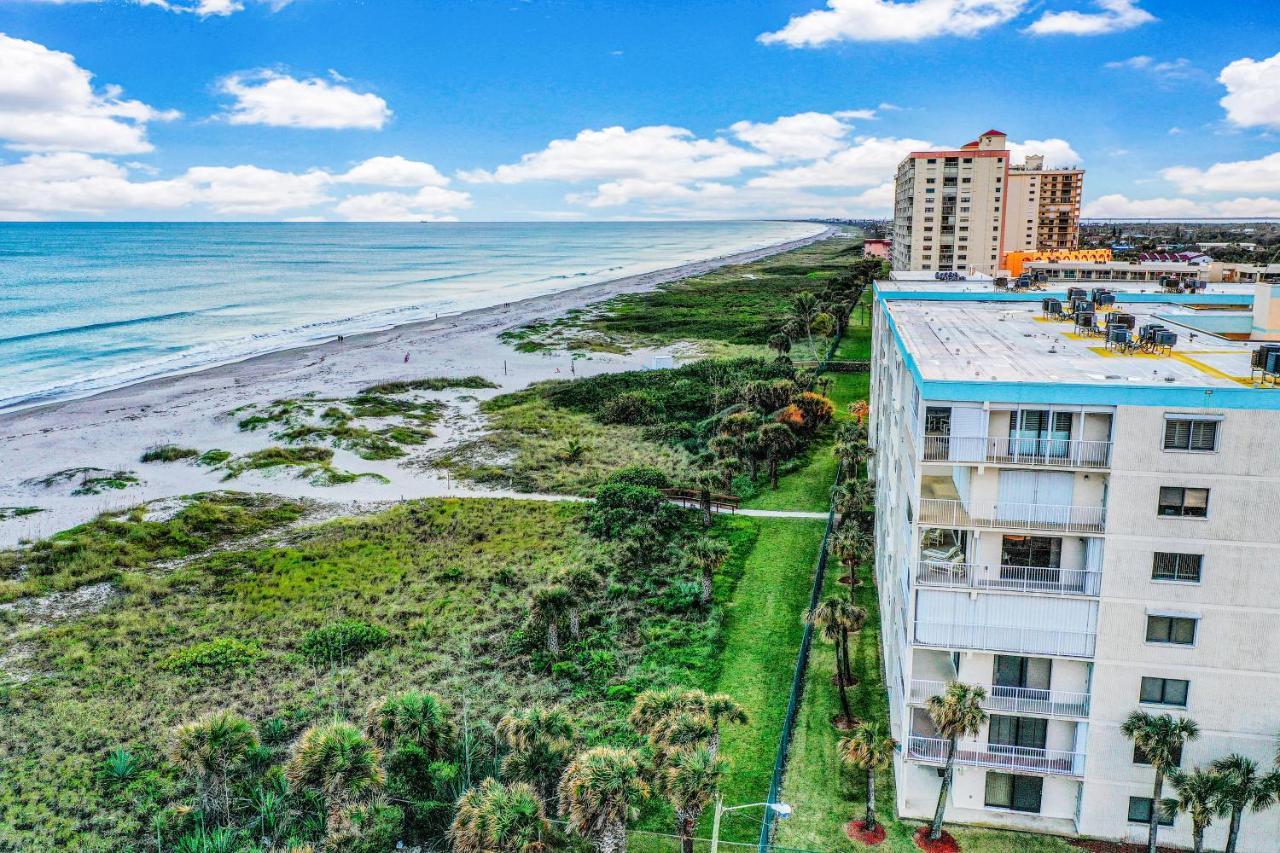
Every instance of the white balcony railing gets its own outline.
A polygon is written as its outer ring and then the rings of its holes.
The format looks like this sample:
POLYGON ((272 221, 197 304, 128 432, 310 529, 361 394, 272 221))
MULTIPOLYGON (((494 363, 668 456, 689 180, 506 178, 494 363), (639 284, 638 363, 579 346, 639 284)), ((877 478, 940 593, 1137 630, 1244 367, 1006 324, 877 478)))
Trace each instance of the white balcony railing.
MULTIPOLYGON (((1042 749, 994 744, 970 744, 960 743, 957 748, 955 760, 957 764, 1005 769, 1051 775, 1084 776, 1085 753, 1066 750, 1042 749)), ((945 739, 911 735, 908 740, 907 758, 931 764, 945 764, 949 745, 945 739)))
POLYGON ((1108 441, 966 436, 933 436, 924 437, 923 455, 924 461, 986 462, 1000 464, 1035 465, 1053 467, 1105 468, 1109 466, 1112 442, 1108 441))
POLYGON ((1097 571, 1015 566, 993 566, 933 561, 921 561, 917 564, 916 583, 926 586, 996 590, 1027 593, 1068 594, 1095 596, 1099 595, 1101 573, 1097 571))
MULTIPOLYGON (((981 705, 986 710, 1001 713, 1020 713, 1064 717, 1088 717, 1090 698, 1088 693, 1030 688, 982 685, 987 692, 987 697, 981 705)), ((939 695, 945 690, 947 682, 928 680, 912 679, 909 700, 914 704, 923 704, 930 696, 939 695)))
POLYGON ((1065 533, 1105 533, 1105 506, 1058 506, 1054 505, 971 501, 967 503, 958 500, 929 498, 920 500, 920 522, 929 525, 952 527, 974 527, 1037 530, 1065 533))
POLYGON ((1096 631, 1081 631, 1050 628, 960 624, 925 620, 915 620, 914 640, 916 644, 952 649, 969 649, 1026 654, 1089 658, 1094 655, 1096 643, 1096 631))

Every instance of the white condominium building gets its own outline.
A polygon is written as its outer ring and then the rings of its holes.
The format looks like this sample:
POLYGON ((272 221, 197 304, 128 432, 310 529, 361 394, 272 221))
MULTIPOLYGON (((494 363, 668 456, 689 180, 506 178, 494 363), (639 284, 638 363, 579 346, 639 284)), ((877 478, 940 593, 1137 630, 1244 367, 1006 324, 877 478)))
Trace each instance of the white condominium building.
POLYGON ((1010 166, 1007 182, 1007 202, 1004 220, 1003 252, 1026 251, 1067 250, 1078 248, 1080 210, 1084 171, 1080 169, 1045 169, 1043 155, 1027 155, 1024 164, 1010 166))
MULTIPOLYGON (((1119 728, 1133 710, 1191 716, 1203 732, 1181 755, 1181 767, 1192 768, 1236 751, 1270 769, 1280 724, 1280 392, 1275 375, 1250 369, 1257 343, 1213 335, 1226 316, 1266 328, 1280 323, 1280 287, 1255 290, 1251 285, 1212 285, 1196 294, 1151 293, 1149 285, 1115 283, 1115 305, 1100 297, 1093 319, 1113 316, 1140 337, 1144 325, 1164 326, 1141 350, 1107 340, 1045 311, 1045 296, 1068 302, 1067 292, 1009 293, 979 282, 937 284, 905 279, 875 284, 871 427, 877 490, 876 567, 893 735, 902 744, 896 762, 898 812, 905 817, 931 818, 947 750, 923 705, 951 679, 986 686, 989 720, 977 737, 960 742, 947 820, 1134 842, 1145 840, 1154 775, 1119 728)), ((1280 845, 1280 807, 1244 817, 1240 851, 1276 851, 1280 845)), ((1163 843, 1191 846, 1191 821, 1181 815, 1161 832, 1163 843)), ((1222 849, 1228 824, 1222 819, 1206 832, 1208 849, 1222 849)))

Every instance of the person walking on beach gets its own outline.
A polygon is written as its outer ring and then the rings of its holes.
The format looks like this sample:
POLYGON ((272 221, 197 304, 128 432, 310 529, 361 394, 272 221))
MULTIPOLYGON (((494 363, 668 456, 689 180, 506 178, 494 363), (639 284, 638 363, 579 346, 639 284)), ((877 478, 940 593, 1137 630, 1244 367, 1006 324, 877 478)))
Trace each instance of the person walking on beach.
POLYGON ((406 352, 403 359, 404 363, 408 364, 410 357, 410 353, 406 352))

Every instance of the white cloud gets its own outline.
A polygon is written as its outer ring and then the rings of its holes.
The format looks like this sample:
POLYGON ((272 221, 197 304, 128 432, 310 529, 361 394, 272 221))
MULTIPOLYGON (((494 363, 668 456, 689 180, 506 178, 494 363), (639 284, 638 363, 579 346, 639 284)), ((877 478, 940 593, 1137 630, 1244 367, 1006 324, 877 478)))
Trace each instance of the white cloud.
POLYGON ((1082 213, 1085 217, 1106 218, 1158 218, 1231 217, 1248 218, 1280 216, 1280 198, 1237 198, 1217 201, 1203 202, 1180 198, 1169 198, 1131 199, 1121 194, 1111 194, 1097 198, 1084 206, 1082 213))
POLYGON ((1095 5, 1104 11, 1093 13, 1085 13, 1077 11, 1046 12, 1024 31, 1036 35, 1073 35, 1084 36, 1109 34, 1128 30, 1158 20, 1155 16, 1138 7, 1138 0, 1095 0, 1095 5))
POLYGON ((1245 58, 1235 60, 1223 68, 1217 79, 1227 88, 1228 94, 1220 100, 1230 122, 1240 127, 1259 127, 1280 128, 1280 52, 1266 59, 1256 60, 1245 58))
POLYGON ((126 169, 110 161, 77 152, 34 153, 15 164, 0 165, 0 210, 7 211, 7 218, 41 218, 52 215, 79 214, 95 215, 128 208, 171 209, 191 203, 195 194, 189 185, 179 180, 133 182, 126 169))
POLYGON ((382 97, 369 93, 359 93, 337 81, 331 82, 320 78, 298 79, 267 68, 229 75, 219 82, 219 91, 236 99, 225 116, 231 124, 255 124, 312 129, 381 129, 393 114, 382 97))
POLYGON ((739 139, 779 160, 815 159, 829 155, 844 146, 844 138, 853 127, 843 119, 874 118, 874 110, 859 110, 831 114, 808 112, 782 117, 766 124, 740 120, 728 128, 739 139))
MULTIPOLYGON (((243 10, 245 6, 242 0, 128 0, 137 5, 154 7, 177 13, 192 13, 202 18, 226 16, 243 10)), ((283 8, 290 4, 293 0, 255 0, 258 4, 267 6, 273 12, 283 8)), ((25 2, 42 3, 53 5, 64 5, 83 2, 102 2, 102 0, 26 0, 25 2)))
POLYGON ((773 160, 768 155, 742 148, 722 139, 699 139, 690 130, 669 126, 646 126, 630 130, 616 126, 597 130, 582 130, 574 139, 555 139, 543 150, 523 155, 518 163, 502 165, 491 171, 477 170, 460 173, 459 177, 471 182, 517 183, 542 180, 578 181, 635 178, 647 180, 679 182, 735 176, 748 168, 772 164, 773 160))
POLYGON ((633 178, 603 183, 593 193, 570 194, 565 201, 594 208, 618 206, 637 201, 690 203, 719 202, 737 192, 733 186, 717 182, 699 182, 690 186, 671 181, 657 181, 633 178))
POLYGON ((1217 163, 1205 169, 1183 166, 1162 169, 1161 176, 1177 185, 1180 192, 1192 194, 1225 193, 1249 193, 1280 192, 1280 151, 1255 160, 1217 163))
POLYGON ((812 163, 790 168, 777 169, 747 182, 749 187, 768 189, 785 189, 809 187, 828 187, 833 188, 864 187, 881 184, 887 176, 893 175, 900 160, 913 150, 927 150, 932 147, 930 143, 916 139, 860 137, 850 146, 812 163))
POLYGON ((1137 55, 1127 59, 1108 62, 1103 66, 1108 69, 1136 71, 1155 78, 1162 82, 1169 82, 1202 76, 1202 73, 1191 64, 1190 60, 1183 58, 1167 61, 1158 61, 1147 55, 1137 55))
POLYGON ((1058 138, 1050 138, 1042 140, 1028 140, 1020 143, 1009 140, 1007 144, 1011 154, 1011 163, 1023 163, 1027 154, 1042 154, 1045 158, 1045 168, 1062 168, 1079 165, 1082 159, 1066 140, 1058 138))
POLYGON ((181 179, 195 188, 199 201, 207 204, 220 214, 271 214, 286 210, 313 206, 331 200, 325 191, 332 178, 327 172, 314 170, 301 174, 277 171, 250 165, 229 167, 198 166, 188 169, 181 179))
POLYGON ((443 175, 431 164, 412 160, 397 155, 373 157, 358 164, 336 179, 341 182, 396 187, 446 186, 450 180, 443 175))
POLYGON ((177 112, 157 110, 139 101, 121 100, 119 87, 109 86, 96 92, 92 85, 92 74, 77 65, 72 54, 52 50, 38 43, 0 34, 0 139, 11 148, 26 151, 72 150, 114 154, 142 153, 153 149, 146 137, 146 123, 153 121, 166 121, 179 117, 177 112))
POLYGON ((455 221, 456 217, 445 212, 471 207, 471 199, 468 193, 428 185, 415 193, 382 192, 351 196, 338 203, 334 210, 345 219, 357 221, 455 221))
POLYGON ((944 35, 972 36, 1008 21, 1020 14, 1026 5, 1026 0, 915 0, 911 2, 894 2, 890 0, 827 0, 827 8, 793 17, 781 30, 760 35, 757 40, 766 44, 780 43, 792 47, 818 47, 840 41, 874 42, 879 41, 916 41, 944 35))

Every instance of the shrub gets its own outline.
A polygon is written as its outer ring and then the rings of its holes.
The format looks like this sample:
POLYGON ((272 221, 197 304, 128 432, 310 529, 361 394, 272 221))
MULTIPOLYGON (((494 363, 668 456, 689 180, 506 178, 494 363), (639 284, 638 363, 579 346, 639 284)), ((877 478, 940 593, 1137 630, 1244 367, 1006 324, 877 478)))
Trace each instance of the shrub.
POLYGON ((165 444, 148 448, 142 455, 140 459, 141 463, 158 462, 171 462, 199 456, 197 449, 181 447, 173 444, 165 444))
POLYGON ((620 538, 631 528, 641 526, 651 526, 658 535, 666 535, 677 522, 678 512, 656 488, 622 483, 606 483, 598 491, 588 515, 588 531, 597 538, 608 540, 620 538))
POLYGON ((803 415, 805 429, 811 433, 816 431, 830 421, 834 414, 834 405, 827 397, 811 392, 803 392, 796 398, 795 405, 803 415))
POLYGON ((656 605, 663 613, 674 614, 690 612, 699 606, 701 587, 700 583, 693 581, 682 581, 671 584, 656 600, 656 605))
POLYGON ((641 391, 633 391, 621 394, 606 403, 600 413, 600 419, 603 423, 629 425, 639 425, 650 424, 656 421, 661 413, 661 406, 648 393, 641 391))
POLYGON ((220 465, 228 460, 232 454, 228 451, 220 449, 211 449, 199 456, 197 460, 197 464, 213 467, 214 466, 220 465))
POLYGON ((392 381, 368 387, 361 391, 361 395, 392 395, 421 390, 428 391, 441 391, 449 389, 489 389, 500 387, 482 376, 472 375, 464 377, 437 377, 403 381, 392 381))
POLYGON ((670 488, 673 484, 666 473, 656 468, 644 466, 633 466, 618 470, 609 478, 608 482, 661 489, 670 488))
POLYGON ((180 672, 191 672, 199 670, 228 671, 237 671, 249 668, 263 653, 257 642, 244 642, 234 638, 219 638, 214 640, 198 643, 171 653, 162 664, 162 668, 180 672))
POLYGON ((356 620, 344 620, 309 631, 302 642, 301 652, 312 664, 323 665, 333 661, 341 662, 355 659, 384 644, 389 636, 385 628, 356 620))

